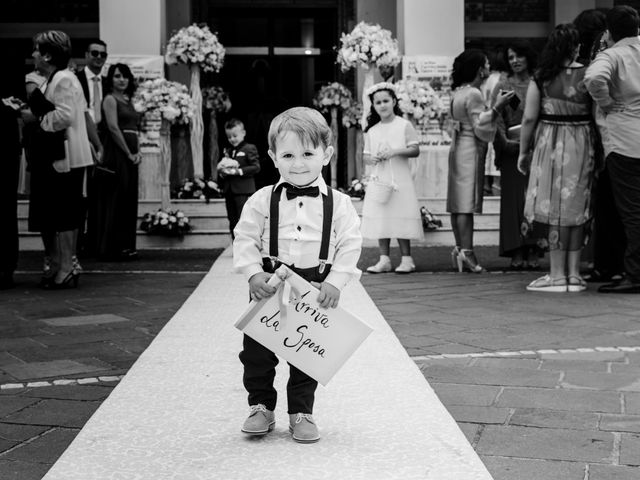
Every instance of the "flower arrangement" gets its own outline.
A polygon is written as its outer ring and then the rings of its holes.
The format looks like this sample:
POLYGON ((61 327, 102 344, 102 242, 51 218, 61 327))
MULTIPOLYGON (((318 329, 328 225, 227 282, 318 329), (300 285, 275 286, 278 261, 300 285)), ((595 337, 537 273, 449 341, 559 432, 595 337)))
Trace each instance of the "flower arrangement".
POLYGON ((140 225, 140 229, 151 235, 180 236, 190 231, 191 227, 188 217, 180 210, 172 211, 159 209, 154 213, 146 213, 143 218, 140 225))
POLYGON ((361 103, 354 101, 350 106, 350 107, 342 111, 342 124, 345 128, 349 128, 353 127, 357 128, 361 128, 361 123, 360 123, 363 113, 363 107, 361 103))
POLYGON ((223 195, 217 183, 211 179, 207 180, 197 179, 189 179, 185 180, 181 187, 174 192, 173 197, 179 199, 198 199, 205 200, 208 204, 211 198, 221 198, 223 195))
POLYGON ((160 78, 142 82, 136 91, 133 100, 134 107, 138 112, 148 115, 159 114, 161 118, 167 120, 171 123, 188 124, 195 114, 195 108, 192 100, 185 85, 160 78))
POLYGON ((436 91, 432 88, 428 82, 416 80, 408 79, 397 82, 395 85, 398 98, 398 104, 404 115, 420 127, 425 128, 430 120, 439 120, 442 115, 445 111, 444 105, 436 91))
POLYGON ((349 186, 344 193, 352 197, 363 198, 365 194, 365 187, 366 185, 362 179, 353 178, 349 186))
POLYGON ((207 88, 203 89, 202 94, 204 99, 205 107, 216 112, 226 112, 230 110, 232 105, 228 94, 220 86, 212 86, 207 88))
POLYGON ((323 113, 328 113, 334 106, 343 111, 351 107, 353 103, 353 97, 349 89, 339 82, 334 82, 321 87, 313 100, 314 106, 323 113))
POLYGON ((392 38, 391 32, 377 24, 371 24, 364 22, 359 22, 349 34, 343 33, 340 40, 342 45, 338 50, 337 61, 343 72, 361 66, 367 69, 373 65, 378 68, 395 67, 401 60, 397 40, 392 38))
POLYGON ((187 27, 182 28, 175 33, 169 40, 166 47, 165 62, 170 65, 178 63, 199 65, 206 72, 219 72, 223 65, 225 54, 225 50, 215 34, 211 32, 208 26, 194 24, 187 27))

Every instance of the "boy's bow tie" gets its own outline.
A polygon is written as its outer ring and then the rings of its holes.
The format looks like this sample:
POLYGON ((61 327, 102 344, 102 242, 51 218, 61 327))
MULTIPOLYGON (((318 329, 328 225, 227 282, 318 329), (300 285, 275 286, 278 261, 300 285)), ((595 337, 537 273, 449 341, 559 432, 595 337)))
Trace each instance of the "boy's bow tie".
POLYGON ((297 187, 285 182, 281 185, 286 188, 286 195, 288 200, 290 200, 302 196, 316 197, 320 195, 319 186, 297 187))

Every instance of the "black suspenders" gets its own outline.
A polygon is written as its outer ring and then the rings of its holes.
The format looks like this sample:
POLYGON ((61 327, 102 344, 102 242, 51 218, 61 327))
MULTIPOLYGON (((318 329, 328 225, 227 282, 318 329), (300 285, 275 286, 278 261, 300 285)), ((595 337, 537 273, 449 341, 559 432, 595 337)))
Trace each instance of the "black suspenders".
MULTIPOLYGON (((333 217, 333 195, 332 188, 327 186, 327 195, 322 195, 323 207, 323 219, 322 236, 319 257, 319 273, 323 273, 328 260, 332 221, 333 217)), ((270 228, 269 255, 274 266, 278 256, 278 235, 279 213, 279 205, 281 193, 281 188, 274 187, 272 190, 270 204, 270 228)))

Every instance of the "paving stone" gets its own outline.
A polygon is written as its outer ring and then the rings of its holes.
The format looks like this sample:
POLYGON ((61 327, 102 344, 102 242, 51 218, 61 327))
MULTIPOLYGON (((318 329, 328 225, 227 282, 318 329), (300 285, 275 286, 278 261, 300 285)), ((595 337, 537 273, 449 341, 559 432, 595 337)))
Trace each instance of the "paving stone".
POLYGON ((481 455, 481 459, 495 480, 584 480, 585 462, 574 462, 560 461, 540 460, 481 455))
POLYGON ((31 461, 36 455, 40 463, 54 463, 60 456, 79 432, 79 430, 73 429, 63 429, 57 428, 49 431, 38 438, 3 455, 2 459, 18 461, 31 461))
POLYGON ((613 434, 604 432, 575 430, 546 429, 512 426, 497 426, 489 425, 484 428, 477 446, 477 452, 484 455, 575 461, 598 462, 609 462, 613 447, 613 434))
POLYGON ((446 408, 457 422, 461 422, 483 424, 504 424, 511 410, 507 408, 501 408, 481 406, 457 406, 451 405, 446 408))
POLYGON ((625 393, 623 394, 625 402, 625 413, 632 414, 640 414, 640 393, 625 393))
POLYGON ((502 407, 539 408, 579 412, 590 412, 621 413, 620 396, 614 392, 603 392, 584 390, 525 388, 506 388, 496 401, 496 406, 502 407))
POLYGON ((514 368, 524 368, 532 370, 537 370, 540 364, 539 359, 525 358, 476 358, 472 364, 474 367, 493 368, 507 369, 514 368))
POLYGON ((38 402, 38 399, 26 398, 19 397, 15 396, 4 395, 0 397, 0 418, 3 418, 10 414, 25 408, 38 402))
POLYGON ((33 462, 33 461, 26 462, 20 461, 9 461, 1 459, 0 462, 0 478, 3 480, 41 480, 50 468, 51 464, 33 462))
MULTIPOLYGON (((15 337, 15 333, 4 332, 0 334, 5 338, 0 338, 0 351, 5 351, 24 348, 28 348, 33 347, 38 344, 28 337, 8 338, 10 335, 15 337)), ((38 329, 36 331, 35 329, 26 335, 34 333, 38 335, 42 334, 42 331, 38 329)))
POLYGON ((112 392, 113 386, 79 385, 66 385, 64 386, 54 386, 34 388, 29 389, 20 395, 24 397, 41 398, 69 400, 104 400, 112 392))
POLYGON ((592 372, 567 372, 565 377, 561 385, 566 388, 582 388, 600 390, 625 391, 631 391, 640 392, 640 372, 636 375, 612 374, 596 374, 592 372))
POLYGON ((129 327, 129 329, 109 330, 102 329, 98 331, 86 332, 72 332, 68 330, 56 334, 35 336, 31 339, 43 345, 54 346, 87 343, 94 343, 108 341, 141 337, 148 337, 143 333, 129 327))
POLYGON ((589 480, 638 480, 640 477, 640 469, 636 467, 609 465, 590 465, 589 474, 589 480))
POLYGON ((16 363, 21 363, 20 360, 13 356, 5 352, 1 352, 0 355, 0 369, 5 365, 10 365, 16 363))
POLYGON ((431 382, 466 384, 491 385, 518 386, 545 387, 553 387, 557 385, 561 374, 554 372, 547 372, 518 368, 500 370, 476 367, 436 366, 428 366, 422 369, 424 375, 431 382))
POLYGON ((599 415, 595 413, 579 412, 572 412, 534 408, 517 408, 509 420, 509 425, 549 428, 562 428, 576 430, 597 430, 598 426, 599 415))
POLYGON ((127 318, 118 315, 110 314, 98 314, 98 315, 70 316, 54 318, 41 319, 42 322, 52 326, 68 326, 89 325, 106 324, 120 322, 128 322, 127 318))
POLYGON ((640 435, 623 434, 621 437, 620 458, 619 463, 623 465, 640 466, 640 435))
POLYGON ((480 428, 480 425, 473 423, 468 423, 458 422, 458 426, 466 437, 469 443, 473 446, 475 441, 476 436, 480 428))
POLYGON ((441 344, 431 345, 422 349, 428 350, 429 354, 452 354, 473 353, 479 351, 475 347, 453 343, 447 343, 441 344))
POLYGON ((38 362, 19 364, 7 365, 1 368, 13 377, 20 380, 54 377, 66 375, 81 374, 86 374, 94 372, 103 371, 111 367, 106 364, 99 366, 91 365, 71 360, 55 360, 47 362, 38 362))
POLYGON ((492 405, 501 389, 501 387, 477 385, 462 385, 439 383, 430 384, 441 401, 446 406, 466 405, 485 406, 492 405))
POLYGON ((625 352, 570 352, 572 353, 542 354, 541 355, 542 360, 578 362, 611 362, 615 361, 622 362, 625 358, 625 352))
POLYGON ((49 400, 42 400, 38 404, 28 407, 21 411, 4 417, 3 420, 6 422, 31 425, 45 425, 76 428, 81 428, 99 406, 101 402, 78 401, 60 400, 53 399, 49 400))
POLYGON ((640 433, 640 415, 618 415, 606 414, 601 416, 600 426, 600 430, 607 431, 640 433))
POLYGON ((542 370, 559 371, 577 371, 596 372, 607 373, 609 364, 607 362, 591 361, 580 361, 558 360, 552 360, 543 360, 540 367, 542 370))
POLYGON ((0 438, 6 440, 11 440, 21 442, 40 434, 45 431, 48 427, 21 425, 16 425, 5 423, 0 423, 0 438))

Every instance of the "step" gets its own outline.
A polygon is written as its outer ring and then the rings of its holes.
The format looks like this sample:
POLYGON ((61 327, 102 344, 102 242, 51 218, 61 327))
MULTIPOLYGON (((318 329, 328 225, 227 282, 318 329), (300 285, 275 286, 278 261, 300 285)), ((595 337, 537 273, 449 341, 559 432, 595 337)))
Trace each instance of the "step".
MULTIPOLYGON (((172 248, 179 249, 224 248, 231 243, 224 200, 215 199, 208 203, 198 200, 173 200, 170 209, 179 209, 189 217, 193 230, 182 237, 167 237, 147 234, 139 230, 137 238, 137 249, 161 249, 172 248)), ((474 236, 474 245, 497 245, 499 241, 499 197, 484 197, 484 213, 474 216, 475 229, 474 236)), ((443 227, 435 231, 425 232, 425 238, 421 241, 414 241, 414 245, 431 246, 451 245, 454 243, 449 214, 445 213, 446 200, 439 198, 419 198, 420 205, 424 205, 442 221, 443 227)), ((42 245, 39 234, 27 232, 28 202, 19 201, 19 216, 20 250, 42 250, 42 245)), ((138 210, 140 220, 145 213, 151 213, 160 208, 160 201, 152 200, 140 200, 138 210)), ((356 212, 361 213, 363 201, 359 199, 352 199, 356 212)), ((375 246, 378 242, 374 240, 364 240, 364 246, 375 246)))
POLYGON ((85 425, 43 480, 114 480, 121 479, 156 480, 262 479, 305 478, 314 479, 491 480, 491 476, 453 419, 399 341, 360 283, 355 281, 342 292, 340 305, 365 319, 375 329, 327 386, 318 388, 314 412, 322 437, 319 443, 311 445, 295 444, 289 434, 285 395, 288 366, 283 360, 276 369, 275 387, 281 394, 276 410, 276 428, 264 437, 250 441, 240 433, 240 426, 247 414, 246 393, 242 387, 242 369, 238 357, 242 336, 232 325, 246 308, 247 286, 241 275, 231 273, 231 255, 227 250, 219 259, 190 297, 167 324, 85 425))

